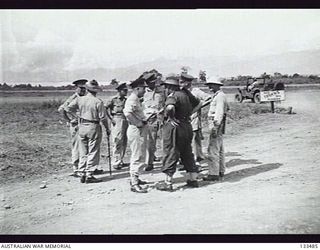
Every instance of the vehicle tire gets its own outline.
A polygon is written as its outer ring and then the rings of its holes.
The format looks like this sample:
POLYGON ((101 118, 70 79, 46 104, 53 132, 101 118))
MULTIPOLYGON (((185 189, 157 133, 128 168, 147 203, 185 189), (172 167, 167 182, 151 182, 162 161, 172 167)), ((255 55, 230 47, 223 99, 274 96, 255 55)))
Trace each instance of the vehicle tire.
POLYGON ((235 96, 235 101, 241 103, 243 100, 243 98, 241 94, 239 93, 238 92, 235 96))
POLYGON ((256 92, 253 97, 253 102, 256 103, 260 103, 261 102, 260 93, 261 92, 256 92))

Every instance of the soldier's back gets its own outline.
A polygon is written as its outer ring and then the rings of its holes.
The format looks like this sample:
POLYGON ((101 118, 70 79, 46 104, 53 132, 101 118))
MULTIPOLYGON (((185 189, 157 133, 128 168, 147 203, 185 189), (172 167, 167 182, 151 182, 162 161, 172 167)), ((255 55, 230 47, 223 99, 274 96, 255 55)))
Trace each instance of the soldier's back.
POLYGON ((179 120, 184 121, 189 120, 192 113, 193 106, 188 95, 183 91, 175 91, 172 95, 175 100, 176 100, 175 107, 175 117, 179 120))
POLYGON ((80 96, 78 101, 79 107, 80 117, 84 119, 96 121, 99 121, 100 117, 99 116, 99 110, 103 104, 102 100, 90 94, 88 94, 86 95, 81 97, 80 96))

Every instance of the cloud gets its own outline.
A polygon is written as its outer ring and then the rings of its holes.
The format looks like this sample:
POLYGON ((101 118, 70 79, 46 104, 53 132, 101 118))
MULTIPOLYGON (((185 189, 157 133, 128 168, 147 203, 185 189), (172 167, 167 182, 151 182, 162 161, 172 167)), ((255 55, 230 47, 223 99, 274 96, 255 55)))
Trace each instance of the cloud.
POLYGON ((48 31, 39 31, 34 38, 34 39, 25 43, 19 42, 18 43, 14 37, 12 37, 10 42, 5 42, 4 45, 5 50, 4 59, 5 63, 4 67, 8 70, 15 72, 23 72, 27 71, 34 72, 39 72, 44 71, 49 69, 53 70, 61 70, 64 66, 66 62, 72 55, 72 44, 69 42, 65 42, 65 40, 61 37, 48 31))

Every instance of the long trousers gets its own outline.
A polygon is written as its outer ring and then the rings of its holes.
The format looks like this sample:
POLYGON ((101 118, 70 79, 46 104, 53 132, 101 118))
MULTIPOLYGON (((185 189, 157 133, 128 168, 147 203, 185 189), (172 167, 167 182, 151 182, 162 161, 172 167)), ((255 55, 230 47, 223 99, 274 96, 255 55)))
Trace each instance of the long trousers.
POLYGON ((128 140, 128 142, 130 146, 131 152, 130 165, 129 169, 131 181, 131 185, 134 185, 138 184, 138 180, 140 171, 143 167, 145 167, 146 156, 147 136, 148 131, 147 130, 147 126, 143 126, 142 128, 139 128, 133 125, 129 125, 127 132, 128 140))
POLYGON ((80 155, 79 172, 85 172, 91 174, 98 167, 100 159, 100 147, 102 139, 102 130, 100 124, 88 123, 81 123, 79 126, 79 149, 80 155))
POLYGON ((78 134, 79 128, 78 124, 76 125, 74 125, 70 124, 71 145, 71 158, 73 167, 73 171, 77 171, 79 167, 79 157, 80 159, 79 152, 79 139, 78 134))
POLYGON ((157 121, 155 121, 153 122, 148 124, 147 144, 147 145, 146 164, 151 165, 153 164, 155 157, 156 147, 157 137, 159 125, 157 121))
POLYGON ((123 116, 114 116, 113 118, 115 122, 115 124, 112 128, 111 132, 112 134, 111 135, 113 139, 113 165, 117 165, 124 161, 123 160, 125 153, 127 145, 127 135, 128 123, 125 117, 123 116))
POLYGON ((215 137, 211 134, 209 138, 208 153, 208 165, 209 175, 219 175, 219 173, 224 173, 225 171, 225 158, 223 142, 223 136, 221 133, 217 133, 219 134, 215 137))
POLYGON ((194 156, 192 152, 192 148, 191 146, 193 134, 191 124, 188 122, 180 122, 179 126, 174 127, 170 122, 166 121, 163 127, 163 167, 162 172, 170 176, 173 176, 176 170, 176 166, 179 159, 181 158, 182 163, 185 167, 187 172, 196 173, 198 169, 195 163, 194 156))
POLYGON ((193 151, 195 155, 196 158, 205 158, 202 149, 202 136, 201 129, 197 129, 199 130, 193 131, 193 138, 192 145, 193 151))

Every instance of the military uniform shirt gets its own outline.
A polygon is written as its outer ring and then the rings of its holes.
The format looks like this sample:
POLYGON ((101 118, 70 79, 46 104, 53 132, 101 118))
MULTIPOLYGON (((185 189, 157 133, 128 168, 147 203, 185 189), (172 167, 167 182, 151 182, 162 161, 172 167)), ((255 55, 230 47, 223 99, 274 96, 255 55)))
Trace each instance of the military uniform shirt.
POLYGON ((163 98, 161 94, 147 88, 143 98, 143 106, 146 116, 148 116, 154 113, 160 111, 163 106, 163 102, 164 102, 163 98))
POLYGON ((226 95, 220 90, 214 94, 213 99, 210 104, 209 112, 208 113, 208 117, 214 120, 214 125, 215 123, 218 127, 221 123, 223 118, 223 115, 227 112, 228 108, 228 105, 226 95))
POLYGON ((125 103, 127 99, 126 97, 120 98, 120 96, 118 95, 114 97, 108 102, 107 103, 105 107, 110 109, 112 115, 123 114, 123 110, 125 105, 125 103))
POLYGON ((179 90, 181 91, 176 91, 170 94, 167 98, 165 104, 166 106, 170 105, 174 105, 175 107, 175 118, 181 121, 190 121, 190 117, 192 113, 192 111, 200 102, 198 99, 187 90, 179 90))
MULTIPOLYGON (((60 106, 58 109, 59 112, 63 111, 61 110, 66 110, 66 107, 75 99, 79 97, 81 97, 76 93, 75 93, 72 95, 61 105, 60 106)), ((77 114, 78 116, 78 111, 77 114)))
POLYGON ((73 112, 77 109, 79 109, 79 117, 83 119, 91 121, 95 121, 97 122, 106 118, 106 111, 102 101, 98 98, 94 96, 90 93, 86 93, 88 94, 75 99, 66 107, 66 112, 73 112))
POLYGON ((142 105, 140 100, 137 95, 133 92, 127 99, 126 103, 125 101, 125 106, 123 111, 129 123, 130 124, 138 127, 142 127, 143 125, 143 121, 146 121, 146 118, 144 114, 142 105))
MULTIPOLYGON (((201 109, 193 114, 192 114, 191 118, 191 122, 193 130, 197 130, 201 128, 201 109)), ((204 102, 210 98, 211 96, 211 95, 203 91, 199 88, 193 88, 191 91, 192 94, 201 101, 204 102)))

